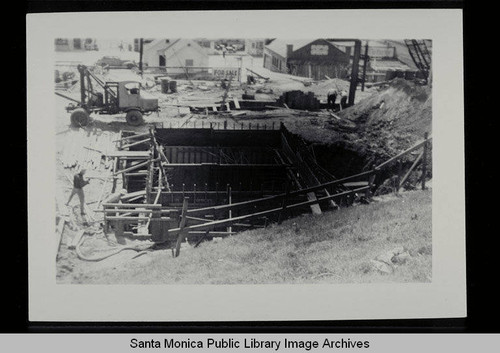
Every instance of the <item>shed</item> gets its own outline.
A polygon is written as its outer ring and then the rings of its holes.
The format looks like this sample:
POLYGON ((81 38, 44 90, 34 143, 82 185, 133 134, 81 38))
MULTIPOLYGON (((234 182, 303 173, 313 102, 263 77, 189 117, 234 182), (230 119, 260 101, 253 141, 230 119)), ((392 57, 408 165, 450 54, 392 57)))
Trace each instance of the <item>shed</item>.
POLYGON ((320 80, 328 76, 332 78, 344 78, 348 75, 349 55, 336 47, 331 43, 324 39, 306 40, 284 40, 276 39, 265 47, 264 62, 264 67, 271 70, 299 76, 312 78, 316 80, 320 80))

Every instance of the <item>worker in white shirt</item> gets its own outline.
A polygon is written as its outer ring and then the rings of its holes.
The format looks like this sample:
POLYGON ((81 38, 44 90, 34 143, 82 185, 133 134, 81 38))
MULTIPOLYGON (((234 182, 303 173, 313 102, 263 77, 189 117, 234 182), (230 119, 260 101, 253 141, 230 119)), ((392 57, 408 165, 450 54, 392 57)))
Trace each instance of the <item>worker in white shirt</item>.
POLYGON ((337 89, 333 88, 330 88, 327 93, 327 97, 328 107, 333 110, 335 106, 335 104, 336 98, 338 94, 337 89))

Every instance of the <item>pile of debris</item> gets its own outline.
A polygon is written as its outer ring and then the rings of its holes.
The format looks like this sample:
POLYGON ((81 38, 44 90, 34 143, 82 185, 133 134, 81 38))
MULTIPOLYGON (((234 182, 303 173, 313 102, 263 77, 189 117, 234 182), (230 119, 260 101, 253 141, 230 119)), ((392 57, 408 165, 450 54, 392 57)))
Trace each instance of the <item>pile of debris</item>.
POLYGON ((295 90, 293 91, 289 91, 282 94, 277 101, 278 106, 282 106, 284 105, 291 109, 308 110, 316 110, 320 109, 320 102, 315 96, 313 92, 308 92, 306 93, 300 90, 295 90))

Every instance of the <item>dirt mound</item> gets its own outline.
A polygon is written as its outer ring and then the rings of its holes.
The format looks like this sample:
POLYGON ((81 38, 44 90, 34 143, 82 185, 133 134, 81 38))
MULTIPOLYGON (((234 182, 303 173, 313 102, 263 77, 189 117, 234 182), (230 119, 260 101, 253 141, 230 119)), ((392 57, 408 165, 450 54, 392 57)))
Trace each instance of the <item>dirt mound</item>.
POLYGON ((425 132, 431 133, 432 111, 432 101, 431 88, 427 86, 419 86, 412 82, 401 79, 397 79, 386 87, 364 99, 357 104, 339 113, 342 118, 351 120, 358 126, 357 133, 361 139, 369 139, 372 143, 393 144, 388 151, 405 149, 417 141, 422 140, 425 132))
MULTIPOLYGON (((430 133, 432 125, 432 101, 431 88, 427 86, 420 86, 410 81, 402 80, 394 80, 385 87, 373 92, 358 103, 336 114, 340 119, 332 117, 318 122, 318 126, 310 125, 311 119, 308 119, 309 125, 301 119, 294 124, 287 124, 291 132, 301 136, 314 146, 319 163, 337 177, 348 176, 373 167, 398 154, 423 139, 426 132, 430 133)), ((415 157, 409 154, 403 161, 411 164, 415 157)), ((392 172, 388 169, 386 177, 390 177, 392 172)))

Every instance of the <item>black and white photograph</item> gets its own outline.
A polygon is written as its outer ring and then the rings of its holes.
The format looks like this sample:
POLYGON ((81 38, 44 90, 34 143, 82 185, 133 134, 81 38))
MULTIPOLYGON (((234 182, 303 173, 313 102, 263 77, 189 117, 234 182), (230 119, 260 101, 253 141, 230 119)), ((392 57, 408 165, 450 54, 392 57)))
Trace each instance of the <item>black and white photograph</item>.
POLYGON ((107 40, 91 38, 55 38, 55 85, 57 120, 57 235, 60 239, 56 261, 58 283, 119 284, 217 284, 431 282, 432 276, 432 41, 427 39, 371 40, 360 38, 314 38, 301 40, 274 38, 146 38, 107 40))
POLYGON ((48 212, 39 228, 30 219, 30 272, 35 290, 30 292, 36 318, 56 318, 48 311, 58 298, 72 308, 60 317, 81 320, 119 319, 170 320, 167 308, 155 312, 153 302, 163 297, 173 303, 176 320, 207 319, 194 308, 181 310, 180 303, 192 303, 200 295, 214 299, 214 309, 226 305, 234 311, 219 313, 224 318, 295 318, 398 318, 398 307, 402 317, 438 317, 449 310, 459 316, 464 307, 463 180, 445 182, 444 172, 460 167, 463 119, 448 109, 463 110, 461 99, 460 77, 461 57, 450 54, 460 51, 459 17, 452 11, 351 11, 327 11, 238 12, 98 14, 91 29, 81 13, 36 15, 28 32, 28 100, 29 172, 46 172, 47 178, 31 179, 31 189, 52 195, 31 213, 48 212), (89 311, 73 307, 75 292, 89 300, 105 295, 106 300, 89 311), (123 303, 149 302, 148 314, 134 316, 135 309, 119 310, 123 303), (30 113, 30 106, 46 107, 42 117, 48 126, 38 131, 39 122, 30 113), (321 296, 314 310, 293 309, 301 301, 312 303, 321 296), (259 304, 266 299, 282 302, 270 310, 259 304), (342 25, 366 18, 367 28, 342 25), (179 26, 182 17, 198 24, 187 29, 179 26), (318 304, 341 297, 329 310, 318 304), (450 29, 436 25, 449 18, 450 29), (124 26, 132 16, 137 26, 124 26), (417 21, 429 21, 429 26, 416 26, 417 21), (61 296, 48 296, 49 291, 62 292, 61 296), (45 24, 44 35, 34 32, 45 24), (29 56, 42 46, 41 54, 29 56), (318 28, 308 30, 317 20, 318 28))

